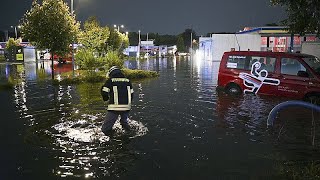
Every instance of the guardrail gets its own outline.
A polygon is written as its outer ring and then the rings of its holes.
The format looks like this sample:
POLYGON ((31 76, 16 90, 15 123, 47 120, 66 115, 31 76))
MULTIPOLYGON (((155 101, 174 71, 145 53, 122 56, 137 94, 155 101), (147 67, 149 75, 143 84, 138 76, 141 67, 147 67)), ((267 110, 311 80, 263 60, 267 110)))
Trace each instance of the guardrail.
POLYGON ((314 110, 320 112, 320 106, 318 106, 314 104, 302 101, 299 101, 296 100, 292 101, 288 101, 281 103, 277 105, 270 111, 267 121, 267 126, 273 126, 275 118, 279 111, 288 107, 296 107, 298 106, 314 110))

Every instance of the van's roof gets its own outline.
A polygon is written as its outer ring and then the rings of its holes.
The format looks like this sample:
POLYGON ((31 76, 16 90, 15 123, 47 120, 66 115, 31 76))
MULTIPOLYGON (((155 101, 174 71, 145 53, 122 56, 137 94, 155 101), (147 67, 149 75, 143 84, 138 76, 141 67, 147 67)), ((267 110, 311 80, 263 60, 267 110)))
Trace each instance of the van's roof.
POLYGON ((262 51, 228 51, 230 52, 225 52, 225 54, 231 55, 235 54, 236 55, 262 55, 266 56, 268 55, 273 56, 271 55, 275 56, 273 55, 280 56, 288 56, 301 57, 305 57, 312 56, 312 55, 300 53, 281 52, 262 51))

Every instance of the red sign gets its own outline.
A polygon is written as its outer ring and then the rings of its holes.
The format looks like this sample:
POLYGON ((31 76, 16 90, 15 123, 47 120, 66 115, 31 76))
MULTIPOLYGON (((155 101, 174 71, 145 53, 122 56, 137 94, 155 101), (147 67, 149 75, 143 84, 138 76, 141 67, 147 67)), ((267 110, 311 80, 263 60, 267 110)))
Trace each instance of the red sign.
POLYGON ((311 42, 313 42, 317 40, 317 37, 315 36, 307 36, 306 39, 306 41, 311 42))
POLYGON ((294 45, 301 45, 301 40, 300 36, 294 36, 294 45))
POLYGON ((269 38, 265 37, 261 37, 261 45, 267 45, 267 39, 269 38))

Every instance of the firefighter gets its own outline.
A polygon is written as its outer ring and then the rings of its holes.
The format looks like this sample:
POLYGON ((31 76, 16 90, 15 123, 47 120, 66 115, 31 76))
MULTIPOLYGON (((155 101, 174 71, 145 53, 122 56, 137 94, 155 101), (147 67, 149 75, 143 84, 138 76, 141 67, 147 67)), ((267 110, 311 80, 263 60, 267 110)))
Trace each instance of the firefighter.
POLYGON ((133 89, 130 80, 126 78, 120 69, 116 66, 112 66, 109 70, 107 74, 107 79, 105 83, 101 89, 101 93, 103 100, 108 102, 107 114, 104 122, 102 126, 102 132, 106 135, 110 135, 112 132, 112 128, 114 124, 120 115, 120 123, 125 131, 130 131, 130 127, 128 123, 128 116, 131 109, 131 103, 133 95, 133 89))

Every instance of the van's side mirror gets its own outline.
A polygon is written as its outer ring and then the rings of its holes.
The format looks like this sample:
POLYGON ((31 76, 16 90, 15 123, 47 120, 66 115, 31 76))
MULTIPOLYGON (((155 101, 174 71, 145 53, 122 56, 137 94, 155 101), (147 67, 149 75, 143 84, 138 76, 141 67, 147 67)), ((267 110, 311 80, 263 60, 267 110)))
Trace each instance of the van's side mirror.
POLYGON ((305 71, 298 71, 298 74, 296 74, 300 77, 309 77, 309 74, 305 71))

